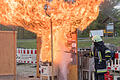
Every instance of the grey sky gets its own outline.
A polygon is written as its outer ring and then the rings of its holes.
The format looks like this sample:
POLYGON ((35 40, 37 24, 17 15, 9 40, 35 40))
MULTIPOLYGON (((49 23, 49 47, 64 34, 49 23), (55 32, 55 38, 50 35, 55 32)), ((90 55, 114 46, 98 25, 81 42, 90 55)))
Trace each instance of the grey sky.
POLYGON ((116 6, 115 7, 115 8, 120 9, 120 3, 116 6))

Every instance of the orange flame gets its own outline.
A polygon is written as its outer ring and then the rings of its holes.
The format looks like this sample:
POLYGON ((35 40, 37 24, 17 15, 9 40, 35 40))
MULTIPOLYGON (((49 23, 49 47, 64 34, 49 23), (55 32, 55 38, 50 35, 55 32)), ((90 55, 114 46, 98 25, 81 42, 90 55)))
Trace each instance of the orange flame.
POLYGON ((76 29, 74 28, 79 28, 80 30, 84 30, 92 21, 96 19, 99 13, 99 7, 100 3, 104 0, 77 0, 73 2, 66 2, 63 0, 54 0, 50 1, 42 0, 0 0, 0 23, 6 25, 14 25, 24 27, 24 28, 37 34, 38 35, 42 36, 42 42, 41 57, 42 61, 46 61, 46 60, 50 61, 51 60, 50 55, 51 50, 50 43, 50 19, 52 20, 53 24, 52 23, 53 27, 54 45, 53 44, 54 50, 54 58, 57 58, 57 60, 60 60, 59 56, 58 58, 57 56, 62 49, 65 44, 67 40, 67 36, 66 36, 69 31, 73 31, 76 29), (48 5, 46 6, 47 8, 45 12, 45 5, 48 5))

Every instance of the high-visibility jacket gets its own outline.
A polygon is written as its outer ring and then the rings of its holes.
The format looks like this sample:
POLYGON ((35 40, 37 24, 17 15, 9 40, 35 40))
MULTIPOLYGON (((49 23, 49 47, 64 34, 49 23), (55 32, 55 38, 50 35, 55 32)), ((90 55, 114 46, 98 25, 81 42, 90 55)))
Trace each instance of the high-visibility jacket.
POLYGON ((95 65, 95 69, 97 73, 103 73, 107 72, 106 65, 106 60, 109 60, 111 57, 111 51, 105 46, 103 41, 99 42, 96 43, 95 41, 94 46, 94 55, 95 65))

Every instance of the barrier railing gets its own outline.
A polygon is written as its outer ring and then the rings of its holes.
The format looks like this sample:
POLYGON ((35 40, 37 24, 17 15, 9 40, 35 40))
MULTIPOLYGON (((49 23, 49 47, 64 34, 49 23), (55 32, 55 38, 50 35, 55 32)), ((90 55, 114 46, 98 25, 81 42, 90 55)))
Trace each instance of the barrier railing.
POLYGON ((115 54, 115 59, 110 61, 107 65, 107 69, 109 70, 120 71, 120 53, 117 51, 115 54))
POLYGON ((36 62, 36 58, 37 50, 35 49, 29 49, 17 48, 16 59, 17 63, 31 63, 35 64, 36 62))
MULTIPOLYGON (((35 49, 29 49, 17 48, 16 59, 17 63, 30 63, 35 64, 36 62, 36 58, 37 50, 35 49)), ((118 52, 115 53, 115 58, 113 61, 112 59, 110 63, 108 63, 107 68, 109 70, 120 71, 120 53, 118 52)))

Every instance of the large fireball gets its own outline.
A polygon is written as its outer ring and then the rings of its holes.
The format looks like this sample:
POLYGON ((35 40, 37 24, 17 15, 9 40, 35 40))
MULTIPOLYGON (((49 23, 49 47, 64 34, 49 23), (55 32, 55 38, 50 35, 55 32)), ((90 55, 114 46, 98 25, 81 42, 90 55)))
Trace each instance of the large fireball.
POLYGON ((69 31, 74 31, 75 28, 79 28, 80 30, 84 30, 92 21, 96 19, 99 13, 99 7, 100 3, 104 0, 76 0, 72 2, 73 1, 55 0, 49 0, 51 1, 43 0, 0 0, 0 24, 7 25, 13 25, 23 27, 28 30, 33 32, 40 36, 42 36, 42 42, 41 57, 42 61, 50 61, 50 55, 51 51, 50 40, 50 20, 52 21, 53 29, 54 45, 53 45, 55 49, 53 54, 57 55, 57 52, 54 52, 56 51, 60 51, 61 48, 60 47, 64 45, 65 45, 66 40, 68 39, 66 35, 67 35, 69 31), (64 44, 59 43, 57 42, 61 42, 62 40, 64 44), (47 7, 46 11, 45 8, 45 7, 47 7), (62 45, 59 45, 60 44, 62 45))
POLYGON ((51 61, 51 28, 50 28, 52 24, 53 32, 53 56, 54 54, 53 59, 55 64, 59 64, 58 65, 60 68, 60 72, 61 72, 59 80, 67 80, 67 66, 71 59, 70 60, 71 55, 64 52, 70 50, 70 48, 66 46, 66 44, 67 40, 71 40, 71 37, 68 36, 77 28, 81 30, 87 29, 86 28, 90 23, 96 19, 99 13, 99 7, 100 3, 104 0, 67 0, 69 1, 61 0, 0 0, 0 24, 7 25, 13 25, 23 27, 28 30, 37 34, 38 38, 40 35, 42 38, 42 46, 41 50, 40 59, 43 61, 51 61))

